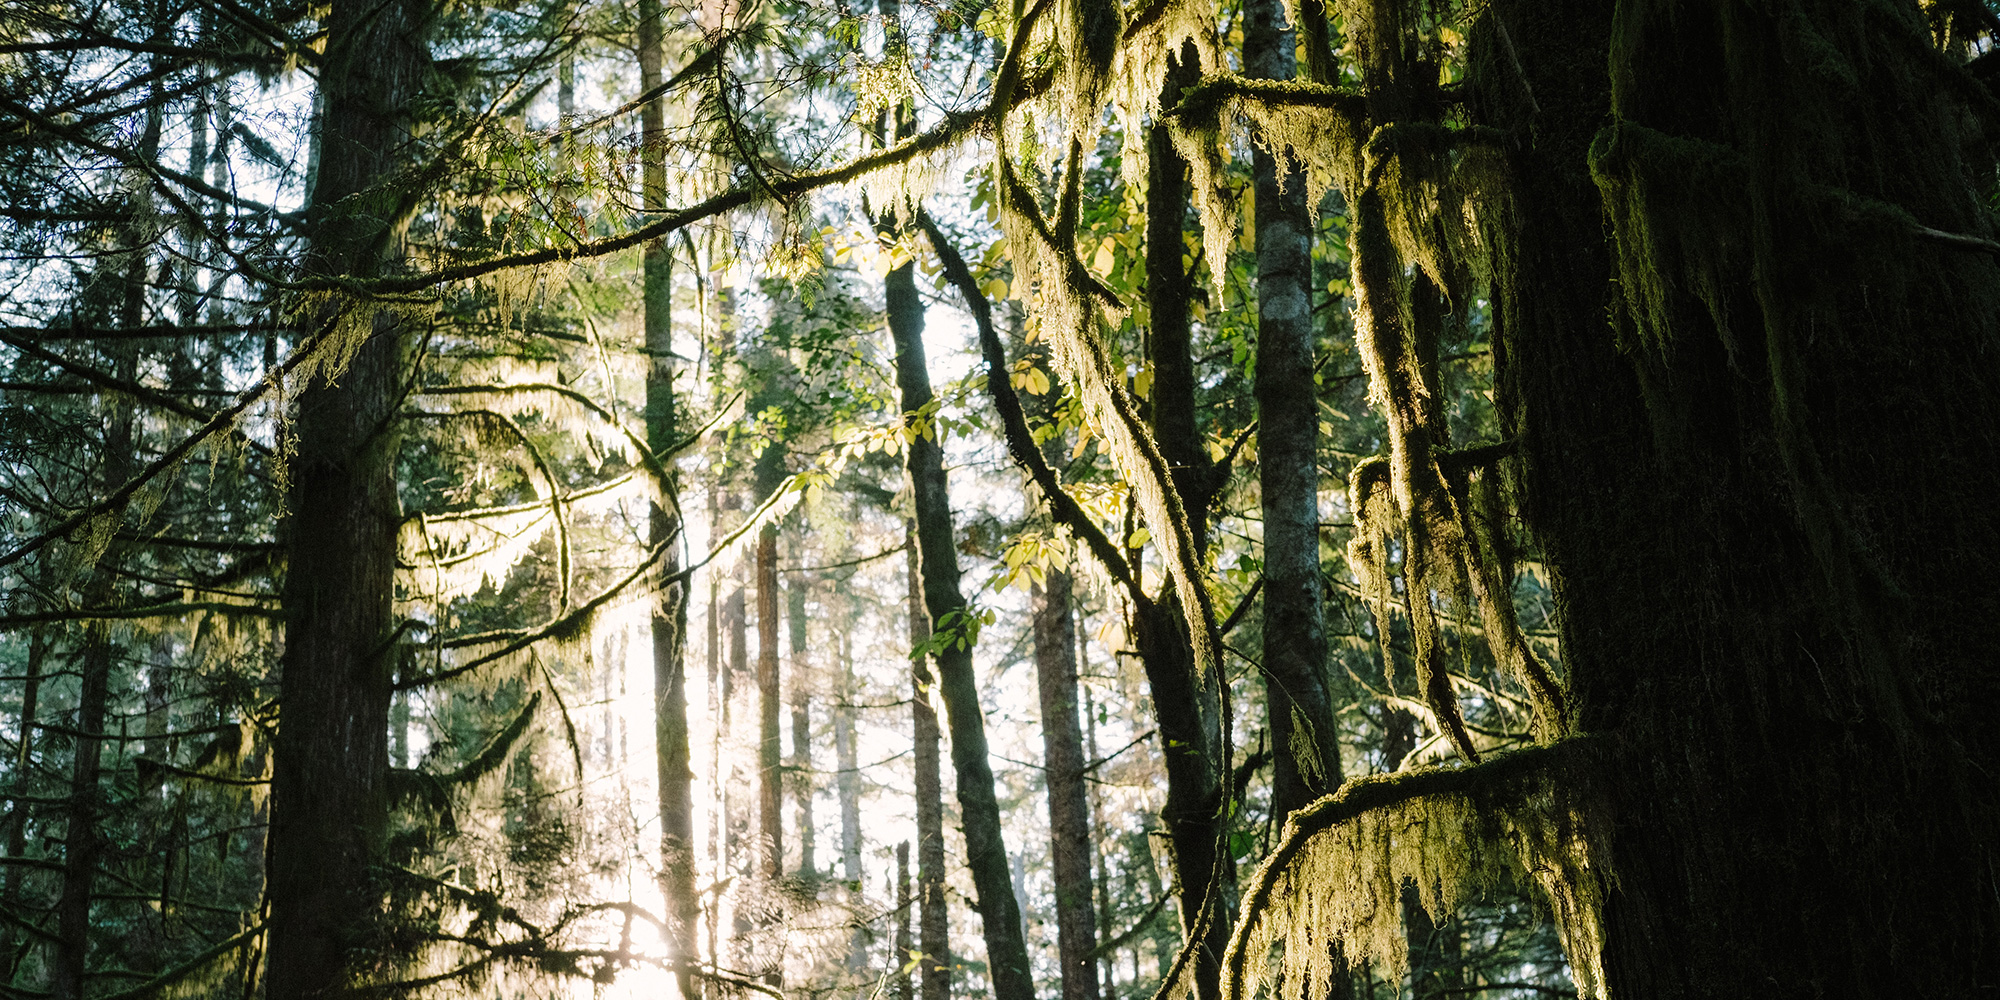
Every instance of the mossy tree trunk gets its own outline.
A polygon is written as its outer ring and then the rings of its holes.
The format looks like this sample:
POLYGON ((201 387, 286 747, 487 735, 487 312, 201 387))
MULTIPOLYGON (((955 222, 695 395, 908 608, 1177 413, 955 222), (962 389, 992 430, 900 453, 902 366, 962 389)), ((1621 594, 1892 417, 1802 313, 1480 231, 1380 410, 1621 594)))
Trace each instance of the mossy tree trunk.
MULTIPOLYGON (((396 412, 407 376, 401 324, 391 311, 368 318, 351 361, 336 377, 319 377, 297 394, 284 598, 286 629, 280 725, 275 747, 268 863, 270 939, 266 994, 274 1000, 329 996, 343 989, 368 951, 382 897, 371 873, 383 824, 394 629, 392 602, 400 513, 394 469, 399 439, 396 412)), ((408 109, 428 68, 425 9, 415 3, 334 0, 326 17, 327 47, 318 78, 323 109, 316 179, 307 214, 314 233, 310 267, 322 273, 363 277, 383 272, 401 258, 402 228, 415 194, 386 183, 409 153, 408 109)))
MULTIPOLYGON (((1218 994, 1218 958, 1227 946, 1235 904, 1233 861, 1223 848, 1227 832, 1218 678, 1200 677, 1182 606, 1169 583, 1155 596, 1133 593, 1133 635, 1149 684, 1169 784, 1161 815, 1168 832, 1183 930, 1199 941, 1190 967, 1197 998, 1210 1000, 1218 994)), ((1221 483, 1196 421, 1195 384, 1190 346, 1192 284, 1182 261, 1190 191, 1187 165, 1174 150, 1164 126, 1155 126, 1148 138, 1149 169, 1146 199, 1146 296, 1151 322, 1146 339, 1146 358, 1154 374, 1148 410, 1152 431, 1171 470, 1197 553, 1206 546, 1210 505, 1221 483)), ((1183 88, 1199 79, 1200 69, 1191 43, 1173 60, 1161 98, 1161 106, 1173 106, 1183 88)))
POLYGON ((1475 34, 1474 118, 1511 136, 1509 223, 1493 227, 1496 358, 1521 510, 1555 585, 1576 729, 1610 738, 1617 767, 1605 783, 1618 884, 1604 908, 1603 973, 1612 996, 1973 996, 2000 986, 2000 904, 1991 890, 1998 810, 1990 709, 1999 690, 2000 602, 1988 578, 2000 541, 2000 401, 1989 360, 2000 347, 2000 271, 1986 245, 1925 234, 1992 239, 1994 100, 1933 44, 1915 4, 1818 0, 1758 5, 1534 3, 1500 0, 1475 34))
POLYGON ((931 631, 947 637, 934 649, 939 693, 943 697, 970 872, 976 889, 995 1000, 1034 1000, 1034 987, 1004 843, 972 653, 970 611, 959 587, 959 569, 941 445, 935 422, 914 415, 930 413, 934 399, 923 340, 923 306, 915 285, 914 263, 905 263, 887 274, 885 295, 902 411, 924 432, 913 435, 906 450, 906 467, 912 487, 919 574, 931 631))
MULTIPOLYGON (((1254 388, 1258 406, 1258 467, 1263 517, 1263 668, 1273 765, 1273 809, 1280 817, 1337 788, 1342 777, 1337 732, 1324 674, 1328 658, 1320 565, 1317 446, 1319 421, 1312 316, 1311 206, 1306 205, 1305 179, 1297 174, 1282 179, 1275 151, 1258 146, 1253 155, 1257 273, 1258 345, 1254 388)), ((1248 77, 1288 81, 1297 75, 1294 36, 1278 0, 1247 0, 1243 20, 1244 69, 1248 77)))
POLYGON ((935 681, 931 656, 922 652, 931 638, 930 618, 924 604, 914 522, 906 526, 907 613, 912 657, 913 780, 916 800, 918 905, 920 910, 917 945, 921 954, 920 963, 922 1000, 945 1000, 950 996, 951 970, 948 909, 945 891, 945 857, 940 724, 931 700, 935 681))

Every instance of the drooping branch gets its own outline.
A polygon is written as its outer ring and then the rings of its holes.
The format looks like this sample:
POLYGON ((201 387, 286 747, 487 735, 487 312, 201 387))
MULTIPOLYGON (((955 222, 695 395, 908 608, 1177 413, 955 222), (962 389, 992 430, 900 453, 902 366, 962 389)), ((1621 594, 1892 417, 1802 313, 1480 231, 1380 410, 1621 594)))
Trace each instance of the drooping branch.
MULTIPOLYGON (((1586 833, 1554 838, 1532 836, 1531 826, 1564 826, 1568 817, 1532 816, 1541 807, 1530 801, 1540 788, 1552 787, 1581 802, 1591 795, 1589 774, 1602 765, 1600 741, 1584 736, 1494 756, 1482 763, 1465 767, 1440 766, 1362 777, 1348 781, 1338 791, 1292 813, 1278 842, 1246 885, 1237 922, 1222 964, 1221 1000, 1243 1000, 1252 985, 1253 970, 1262 968, 1270 934, 1267 924, 1283 886, 1292 885, 1285 907, 1329 920, 1339 909, 1313 895, 1339 891, 1346 886, 1294 881, 1295 869, 1313 849, 1315 838, 1387 811, 1455 797, 1480 795, 1486 822, 1508 823, 1515 829, 1512 846, 1528 857, 1515 860, 1524 866, 1532 859, 1545 860, 1548 871, 1534 873, 1554 895, 1562 889, 1591 901, 1598 886, 1571 887, 1589 862, 1605 863, 1602 847, 1586 833), (1565 854, 1560 858, 1541 858, 1552 851, 1565 854), (1512 817, 1498 816, 1510 810, 1523 815, 1512 817)), ((1288 943, 1286 965, 1324 969, 1325 951, 1304 940, 1288 943)), ((1473 873, 1448 871, 1442 866, 1469 864, 1465 859, 1407 859, 1434 876, 1468 877, 1473 873)), ((1589 931, 1595 912, 1560 912, 1565 937, 1589 931)), ((1429 900, 1448 899, 1451 886, 1420 886, 1429 900)), ((1366 957, 1361 949, 1346 947, 1350 961, 1366 957)), ((1478 832, 1458 830, 1447 835, 1478 838, 1478 832)), ((1408 830, 1403 836, 1423 840, 1423 833, 1408 830)), ((1591 971, 1578 966, 1578 974, 1587 982, 1591 971)), ((1332 934, 1337 928, 1321 927, 1319 933, 1332 934)), ((1391 890, 1400 894, 1400 877, 1391 890)), ((1397 853, 1413 849, 1406 843, 1397 853)))
POLYGON ((1142 597, 1126 558, 1098 524, 1069 495, 1033 440, 1021 403, 1011 384, 1005 350, 992 321, 991 306, 962 257, 925 212, 917 218, 939 258, 943 273, 962 296, 974 318, 987 371, 987 388, 1002 419, 1009 454, 1029 474, 1043 495, 1051 515, 1080 538, 1109 573, 1125 587, 1142 597))

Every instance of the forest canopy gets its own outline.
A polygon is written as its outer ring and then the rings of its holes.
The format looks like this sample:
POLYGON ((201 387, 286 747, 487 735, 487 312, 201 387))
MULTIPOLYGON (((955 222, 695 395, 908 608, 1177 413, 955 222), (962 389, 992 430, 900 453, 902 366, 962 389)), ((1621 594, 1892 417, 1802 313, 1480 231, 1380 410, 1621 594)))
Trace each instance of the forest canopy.
POLYGON ((2000 989, 2000 770, 1988 716, 2000 693, 2000 386, 2000 14, 1983 0, 874 0, 115 0, 0 0, 0 997, 578 997, 1202 1000, 1495 997, 1978 997, 2000 989))

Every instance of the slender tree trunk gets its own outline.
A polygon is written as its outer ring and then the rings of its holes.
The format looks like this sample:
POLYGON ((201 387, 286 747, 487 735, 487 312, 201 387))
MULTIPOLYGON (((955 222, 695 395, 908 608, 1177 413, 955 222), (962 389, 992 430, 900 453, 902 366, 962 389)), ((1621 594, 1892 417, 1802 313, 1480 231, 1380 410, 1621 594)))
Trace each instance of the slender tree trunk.
MULTIPOLYGON (((766 879, 776 879, 782 872, 784 845, 782 815, 784 782, 782 741, 780 727, 782 702, 780 660, 778 553, 778 526, 768 523, 760 529, 755 563, 758 641, 757 677, 759 716, 758 789, 759 848, 760 870, 766 879)), ((760 500, 770 496, 783 480, 783 449, 775 443, 766 446, 756 464, 757 492, 760 500)))
POLYGON ((1043 584, 1033 588, 1033 628, 1043 736, 1062 992, 1063 1000, 1097 1000, 1099 993, 1093 952, 1096 946, 1096 923, 1093 890, 1090 812, 1081 729, 1078 721, 1076 639, 1071 604, 1072 583, 1067 572, 1050 569, 1043 584))
POLYGON ((792 674, 791 679, 791 720, 793 743, 791 774, 795 803, 795 825, 800 847, 799 873, 810 877, 817 876, 812 801, 814 793, 811 746, 811 696, 807 652, 808 634, 806 612, 807 583, 803 579, 788 588, 787 618, 790 630, 792 674))
MULTIPOLYGON (((1273 809, 1280 818, 1339 786, 1341 767, 1334 719, 1323 674, 1328 652, 1323 616, 1320 565, 1317 450, 1318 413, 1311 306, 1311 219, 1303 176, 1295 174, 1281 185, 1275 151, 1259 147, 1253 157, 1257 265, 1258 345, 1255 391, 1259 411, 1258 464, 1264 521, 1263 662, 1274 764, 1273 809)), ((1244 66, 1248 77, 1285 80, 1297 74, 1293 34, 1278 0, 1247 0, 1244 10, 1244 66)))
MULTIPOLYGON (((693 825, 695 807, 687 709, 686 642, 688 587, 677 577, 680 564, 681 513, 663 491, 649 507, 649 546, 664 549, 651 622, 657 776, 662 840, 662 886, 667 912, 667 941, 681 998, 694 996, 692 966, 700 959, 694 936, 700 915, 695 883, 693 825)), ((675 396, 672 327, 672 260, 664 241, 652 241, 643 250, 643 345, 647 363, 645 406, 647 446, 657 455, 667 454, 679 433, 678 404, 675 396)), ((657 212, 667 208, 663 102, 650 101, 643 110, 642 182, 645 208, 657 212)), ((638 44, 642 92, 649 92, 662 81, 663 37, 660 0, 639 0, 638 44)), ((561 66, 563 103, 573 104, 574 63, 567 55, 561 66)))
MULTIPOLYGON (((1156 599, 1133 593, 1133 633, 1148 679, 1166 763, 1168 790, 1163 810, 1180 897, 1179 908, 1185 934, 1200 941, 1192 966, 1197 1000, 1213 1000, 1219 993, 1219 958, 1227 947, 1235 906, 1234 860, 1221 848, 1227 825, 1223 783, 1227 773, 1220 731, 1219 678, 1198 677, 1184 615, 1170 587, 1156 599)), ((1149 410, 1155 436, 1171 468, 1197 551, 1205 549, 1210 505, 1220 483, 1195 420, 1194 376, 1191 358, 1190 285, 1182 259, 1189 192, 1186 165, 1174 151, 1164 126, 1155 126, 1148 138, 1149 184, 1147 195, 1147 300, 1152 320, 1147 339, 1147 356, 1154 373, 1149 410)), ((1162 95, 1163 107, 1178 101, 1180 91, 1200 77, 1191 43, 1172 61, 1162 95)))
POLYGON ((931 637, 930 617, 925 610, 914 523, 906 525, 907 599, 912 678, 913 760, 918 846, 919 939, 922 1000, 945 1000, 950 996, 951 970, 948 909, 945 888, 945 857, 940 724, 931 700, 934 682, 930 656, 921 652, 931 637))
MULTIPOLYGON (((906 465, 913 487, 920 570, 924 599, 934 631, 950 631, 956 638, 938 651, 936 662, 951 735, 951 752, 967 846, 967 863, 974 881, 996 1000, 1033 1000, 1033 984, 1020 924, 1020 910, 1011 884, 972 657, 967 605, 959 588, 959 571, 941 447, 931 424, 926 435, 917 435, 907 448, 906 465)), ((892 270, 887 277, 886 294, 890 331, 895 344, 897 382, 905 415, 922 411, 934 401, 923 346, 923 307, 915 286, 913 262, 892 270)))
MULTIPOLYGON (((858 913, 864 903, 860 809, 860 784, 854 698, 851 634, 844 626, 839 634, 839 670, 835 700, 832 710, 837 773, 836 784, 840 818, 842 879, 847 884, 846 897, 851 908, 858 913)), ((857 923, 850 934, 847 967, 855 972, 865 969, 869 934, 867 926, 857 923)), ((899 848, 900 863, 904 866, 903 879, 907 879, 908 845, 905 841, 899 848)), ((906 948, 899 946, 896 959, 898 963, 907 962, 906 948)), ((908 921, 906 898, 899 916, 899 920, 908 921)), ((907 883, 903 881, 901 892, 908 897, 907 883)))
POLYGON ((892 975, 896 1000, 915 1000, 912 978, 910 974, 911 954, 913 946, 911 931, 911 909, 913 904, 909 874, 909 841, 898 843, 896 851, 896 895, 897 905, 894 938, 895 946, 892 956, 892 975))
MULTIPOLYGON (((350 955, 372 947, 372 915, 379 911, 379 892, 370 873, 383 823, 393 636, 392 599, 400 512, 393 471, 400 438, 395 417, 404 377, 403 334, 394 313, 383 311, 343 372, 303 387, 298 396, 285 593, 286 634, 281 712, 272 789, 268 890, 270 933, 267 995, 274 1000, 328 996, 342 989, 352 974, 350 955)), ((408 150, 407 109, 428 69, 423 8, 414 3, 335 0, 326 21, 328 46, 318 78, 325 108, 317 182, 307 215, 314 229, 314 271, 366 277, 401 256, 401 228, 412 193, 377 190, 408 150)))

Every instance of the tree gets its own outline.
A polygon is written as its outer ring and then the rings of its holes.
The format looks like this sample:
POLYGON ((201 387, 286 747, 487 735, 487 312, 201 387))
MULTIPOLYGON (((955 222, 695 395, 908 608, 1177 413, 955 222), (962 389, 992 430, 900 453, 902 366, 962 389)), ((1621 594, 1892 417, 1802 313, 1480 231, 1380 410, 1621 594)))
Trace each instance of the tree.
MULTIPOLYGON (((1309 904, 1355 914, 1356 899, 1305 873, 1375 839, 1386 815, 1426 830, 1411 858, 1458 859, 1423 874, 1433 910, 1485 866, 1527 865, 1554 902, 1581 988, 1633 995, 1807 994, 1962 993, 1994 980, 1991 908, 1966 890, 1993 818, 1989 801, 1955 779, 1990 765, 1960 697, 1992 686, 1984 626, 1945 625, 1939 608, 1984 608, 1968 564, 1943 539, 1991 538, 1992 510, 1961 491, 1982 480, 1957 463, 1990 447, 1995 401, 1943 361, 1984 352, 1994 283, 1982 193, 1991 186, 1990 98, 1910 7, 1832 2, 1685 9, 1493 4, 1470 24, 1465 89, 1448 100, 1418 67, 1436 51, 1421 11, 1393 3, 1363 5, 1348 22, 1364 68, 1360 91, 1234 84, 1266 134, 1303 151, 1348 193, 1363 347, 1395 441, 1387 465, 1357 476, 1356 515, 1387 518, 1406 546, 1405 593, 1451 595, 1450 575, 1463 574, 1497 660, 1522 665, 1492 566, 1507 566, 1505 510, 1519 517, 1556 587, 1569 703, 1542 705, 1544 739, 1567 728, 1587 735, 1476 766, 1353 785, 1300 818, 1250 893, 1231 968, 1241 968, 1273 923, 1309 904), (1491 295, 1505 441, 1496 449, 1449 452, 1423 392, 1435 375, 1434 330, 1483 285, 1491 295), (1462 836, 1439 827, 1463 808, 1490 826, 1462 836), (1940 444, 1920 460, 1896 441, 1940 444), (1810 62, 1772 57, 1811 46, 1810 62)), ((1326 930, 1387 954, 1399 943, 1352 915, 1326 930)), ((1351 884, 1379 899, 1415 869, 1392 863, 1351 884)), ((1426 687, 1441 719, 1453 709, 1434 682, 1426 687)), ((1432 623, 1412 598, 1419 648, 1432 623)))

